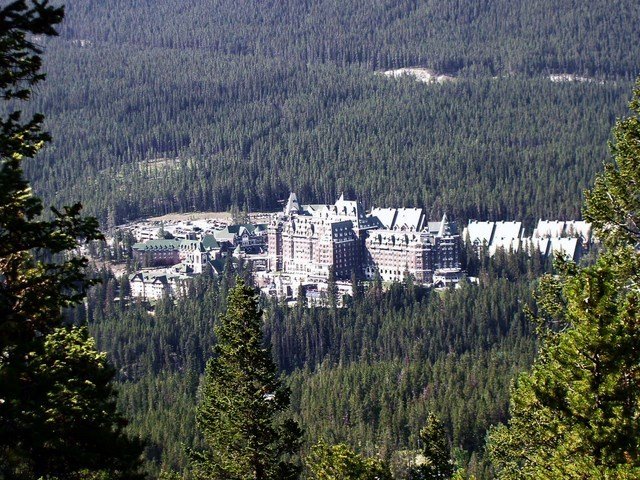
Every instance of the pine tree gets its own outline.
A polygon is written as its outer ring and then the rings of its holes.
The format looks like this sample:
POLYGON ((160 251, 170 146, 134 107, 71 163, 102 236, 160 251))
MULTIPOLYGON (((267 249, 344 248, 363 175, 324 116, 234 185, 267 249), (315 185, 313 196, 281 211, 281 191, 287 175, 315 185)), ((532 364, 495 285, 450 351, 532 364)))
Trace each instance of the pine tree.
POLYGON ((116 371, 107 363, 106 354, 96 351, 94 340, 88 334, 86 327, 60 327, 45 337, 42 348, 22 373, 21 391, 13 392, 9 407, 10 418, 5 419, 2 439, 12 446, 3 451, 2 471, 10 478, 86 478, 89 474, 103 478, 132 480, 145 477, 140 473, 142 444, 127 437, 123 430, 127 422, 116 410, 116 393, 111 383, 116 371))
MULTIPOLYGON (((83 329, 69 331, 63 328, 62 308, 75 306, 83 300, 88 287, 96 282, 86 275, 87 260, 74 255, 80 241, 89 241, 101 238, 95 219, 80 217, 80 204, 52 210, 53 220, 42 219, 42 202, 32 192, 22 172, 22 160, 33 157, 49 139, 49 135, 42 131, 43 116, 38 114, 23 122, 20 111, 13 111, 0 120, 0 478, 83 478, 99 475, 115 478, 139 478, 141 445, 121 433, 126 422, 115 412, 111 380, 114 374, 83 329)), ((56 35, 55 27, 63 18, 63 8, 49 6, 47 0, 16 0, 0 8, 0 99, 16 102, 30 99, 32 87, 45 78, 40 71, 42 50, 29 38, 36 35, 56 35)))
POLYGON ((314 480, 391 480, 391 473, 388 465, 379 459, 363 457, 345 444, 330 445, 321 442, 313 446, 309 455, 305 462, 310 474, 310 478, 314 480))
POLYGON ((289 403, 289 391, 280 381, 269 349, 263 345, 262 318, 254 291, 238 278, 236 285, 229 291, 227 311, 214 330, 217 340, 213 358, 208 361, 203 382, 200 402, 197 409, 197 423, 208 448, 199 452, 191 452, 193 472, 196 478, 235 480, 290 479, 299 477, 299 468, 289 457, 297 452, 301 433, 296 422, 283 417, 289 403))
POLYGON ((338 297, 339 293, 336 282, 335 270, 333 266, 330 266, 328 276, 327 282, 326 299, 326 305, 330 308, 334 315, 337 307, 338 301, 338 297))
MULTIPOLYGON (((85 289, 92 283, 83 273, 87 260, 73 257, 61 262, 51 262, 51 256, 75 249, 79 239, 90 240, 101 238, 95 219, 79 217, 80 204, 64 208, 63 212, 53 209, 54 221, 37 220, 43 209, 40 199, 34 196, 21 168, 23 159, 35 156, 50 137, 40 129, 44 117, 37 115, 25 123, 21 123, 21 113, 16 110, 0 121, 0 289, 0 348, 5 355, 39 335, 46 333, 60 323, 59 308, 75 305, 84 295, 85 289)), ((44 78, 39 72, 41 51, 26 38, 27 33, 55 35, 54 26, 62 20, 62 9, 47 6, 47 2, 34 2, 29 8, 24 1, 15 1, 0 10, 0 96, 5 100, 29 98, 32 86, 44 78)))
POLYGON ((426 425, 420 432, 419 437, 422 444, 422 454, 425 460, 422 464, 412 468, 408 476, 409 480, 424 480, 449 479, 453 475, 454 469, 449 444, 443 424, 434 414, 430 412, 427 418, 426 425))
POLYGON ((604 172, 597 177, 594 187, 585 193, 584 218, 592 223, 594 228, 598 233, 598 237, 611 247, 620 244, 637 245, 640 241, 640 196, 638 191, 640 182, 640 78, 638 78, 630 106, 632 115, 617 122, 613 131, 614 141, 610 146, 614 157, 613 162, 606 163, 604 172))
POLYGON ((632 103, 633 116, 617 123, 615 129, 614 162, 607 165, 586 197, 585 216, 593 221, 597 235, 608 247, 593 266, 582 268, 557 260, 558 276, 544 278, 539 287, 537 320, 541 346, 532 370, 520 376, 512 388, 509 423, 492 429, 489 439, 489 451, 500 478, 640 478, 640 314, 640 256, 637 250, 640 188, 637 181, 640 177, 640 125, 638 121, 640 92, 639 84, 632 103))
POLYGON ((636 478, 640 473, 639 415, 640 411, 640 327, 639 317, 640 293, 630 285, 640 281, 640 260, 635 253, 625 257, 609 252, 600 257, 594 266, 583 269, 566 265, 561 278, 545 277, 538 298, 541 346, 532 371, 521 375, 512 389, 510 408, 511 419, 507 425, 494 428, 490 434, 489 451, 500 478, 511 479, 529 475, 534 478, 636 478))

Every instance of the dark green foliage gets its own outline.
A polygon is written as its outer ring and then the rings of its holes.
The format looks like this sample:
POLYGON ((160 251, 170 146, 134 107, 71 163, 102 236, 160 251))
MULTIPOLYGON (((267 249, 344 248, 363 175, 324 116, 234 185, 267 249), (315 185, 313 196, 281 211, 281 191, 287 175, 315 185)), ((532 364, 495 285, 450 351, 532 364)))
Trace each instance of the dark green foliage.
MULTIPOLYGON (((88 260, 71 255, 80 242, 101 238, 95 218, 80 218, 80 203, 59 211, 52 208, 53 220, 41 220, 42 202, 33 193, 22 171, 22 162, 34 156, 50 138, 42 129, 43 116, 35 114, 30 120, 22 121, 20 111, 10 111, 0 122, 0 477, 9 479, 56 478, 141 478, 141 445, 122 434, 126 422, 115 410, 115 393, 111 382, 114 372, 108 365, 104 354, 98 353, 85 328, 64 329, 61 309, 81 303, 88 286, 96 283, 84 272, 88 260)), ((0 7, 0 99, 29 100, 33 86, 45 77, 40 71, 42 51, 33 41, 33 35, 56 35, 55 27, 62 20, 63 10, 36 0, 29 2, 18 0, 0 7)), ((3 105, 3 113, 11 108, 3 105)))
POLYGON ((70 8, 70 22, 63 31, 64 38, 85 39, 109 45, 130 44, 149 49, 199 50, 228 55, 283 58, 293 64, 335 63, 340 65, 361 64, 373 69, 422 65, 442 71, 494 75, 556 71, 595 75, 628 76, 637 73, 638 53, 631 47, 640 37, 634 26, 640 22, 640 12, 634 0, 595 0, 587 4, 566 0, 511 1, 507 0, 468 2, 453 0, 373 0, 368 2, 319 0, 266 2, 255 0, 220 0, 213 4, 200 0, 193 1, 186 5, 176 0, 159 0, 153 3, 127 3, 120 0, 87 0, 70 8))
POLYGON ((444 419, 448 437, 453 438, 453 445, 467 454, 481 452, 486 432, 491 425, 506 420, 510 378, 528 366, 534 349, 523 341, 518 347, 505 347, 484 353, 471 353, 459 356, 442 354, 440 359, 434 363, 403 361, 369 363, 365 361, 355 362, 349 366, 337 366, 321 365, 317 373, 298 371, 291 374, 292 406, 299 415, 299 422, 304 425, 308 443, 330 432, 332 442, 344 442, 354 445, 369 455, 380 454, 387 458, 398 449, 415 448, 418 444, 418 433, 424 425, 429 411, 435 411, 444 419))
POLYGON ((436 216, 446 210, 459 218, 578 217, 581 193, 591 182, 606 154, 605 143, 616 116, 623 111, 628 84, 640 65, 636 49, 624 47, 638 40, 639 9, 633 0, 595 1, 587 5, 553 0, 480 2, 470 6, 460 1, 348 1, 218 2, 163 0, 153 3, 92 0, 72 3, 61 38, 48 44, 51 83, 43 87, 36 109, 46 113, 59 144, 40 162, 27 167, 38 191, 58 203, 78 198, 109 227, 123 219, 176 210, 275 209, 292 188, 306 202, 333 202, 343 189, 371 205, 428 206, 436 216), (381 68, 415 65, 463 74, 455 84, 425 85, 409 79, 391 80, 374 73, 381 68), (556 71, 591 75, 616 81, 553 84, 545 76, 556 71))
MULTIPOLYGON (((112 206, 116 220, 172 211, 224 210, 233 205, 248 203, 252 210, 270 210, 293 189, 307 202, 335 202, 340 183, 368 205, 426 205, 435 219, 445 210, 463 221, 468 218, 522 218, 530 222, 541 217, 578 217, 581 193, 592 180, 606 154, 605 144, 616 115, 622 112, 627 83, 598 85, 557 85, 543 79, 464 79, 454 84, 428 86, 409 80, 389 80, 353 67, 346 71, 331 65, 297 69, 280 60, 253 58, 213 58, 200 53, 159 52, 163 60, 124 49, 118 52, 111 65, 96 66, 100 78, 91 83, 94 97, 113 98, 126 88, 133 91, 123 100, 93 103, 88 99, 49 114, 55 136, 74 139, 57 147, 56 158, 47 154, 45 164, 29 171, 37 180, 37 188, 58 201, 80 197, 89 211, 107 222, 106 204, 112 206), (164 63, 156 86, 143 83, 148 68, 164 63), (114 76, 124 62, 132 61, 131 69, 114 76), (175 71, 187 72, 176 78, 175 71)), ((84 62, 106 62, 116 53, 110 51, 80 52, 80 58, 63 56, 59 60, 65 67, 58 79, 82 77, 84 62)), ((57 103, 65 91, 48 92, 47 105, 57 103)))
MULTIPOLYGON (((59 308, 76 304, 83 298, 85 289, 93 283, 84 275, 85 259, 74 258, 61 262, 53 262, 50 256, 75 249, 79 240, 92 240, 100 237, 95 218, 80 218, 80 204, 64 208, 63 213, 53 209, 54 221, 37 220, 43 209, 41 200, 32 194, 28 181, 23 177, 22 166, 24 159, 34 157, 50 137, 41 130, 43 115, 35 115, 29 120, 22 123, 20 111, 13 111, 0 120, 0 346, 4 362, 10 361, 15 349, 48 332, 60 323, 59 308)), ((40 70, 40 49, 25 37, 29 34, 55 34, 54 26, 62 20, 62 9, 48 6, 46 2, 15 1, 0 9, 0 82, 0 98, 6 100, 14 98, 25 100, 29 98, 32 86, 44 78, 40 70)), ((14 352, 18 358, 25 352, 14 352)))
POLYGON ((311 448, 310 452, 305 461, 305 465, 309 472, 309 478, 315 480, 391 480, 391 475, 388 464, 378 459, 365 457, 357 453, 346 444, 329 445, 323 442, 319 442, 311 448))
POLYGON ((538 321, 541 346, 532 370, 519 377, 512 390, 509 423, 492 429, 489 441, 490 454, 501 478, 638 478, 640 471, 639 415, 640 409, 640 328, 639 317, 640 294, 638 290, 640 259, 637 250, 638 188, 637 183, 640 154, 638 147, 638 90, 632 103, 633 116, 618 123, 614 131, 616 142, 613 148, 615 163, 608 164, 587 196, 585 215, 594 221, 597 234, 608 247, 593 265, 585 268, 557 261, 559 276, 544 278, 538 300, 538 321))
MULTIPOLYGON (((174 210, 270 209, 293 188, 305 201, 334 201, 341 187, 370 205, 427 205, 434 217, 446 209, 463 221, 469 217, 578 217, 581 192, 592 180, 605 153, 605 140, 639 64, 637 48, 640 11, 635 0, 576 2, 547 0, 478 2, 441 1, 359 2, 300 1, 136 2, 86 0, 72 3, 60 40, 34 38, 15 73, 23 85, 10 94, 17 98, 27 95, 40 61, 35 43, 47 45, 52 82, 43 85, 32 111, 46 112, 59 143, 25 165, 40 193, 57 204, 80 198, 111 227, 123 219, 174 210), (459 75, 457 83, 426 86, 409 79, 393 80, 374 75, 375 70, 416 64, 459 75), (553 71, 590 75, 607 81, 551 85, 544 77, 553 71)), ((375 283, 343 309, 285 309, 273 303, 266 306, 265 332, 280 367, 290 375, 293 408, 308 428, 306 448, 328 433, 364 452, 389 457, 393 450, 413 447, 430 410, 440 417, 454 449, 472 465, 480 465, 485 431, 494 422, 505 421, 508 380, 531 361, 534 346, 521 312, 542 264, 523 268, 524 257, 504 254, 488 264, 469 263, 481 279, 480 287, 436 294, 396 286, 386 293, 375 283)), ((90 320, 92 330, 117 364, 123 396, 118 404, 135 418, 129 429, 153 440, 146 452, 157 470, 186 467, 180 441, 197 450, 205 445, 194 434, 195 391, 213 341, 211 325, 225 309, 229 280, 197 280, 185 301, 160 301, 151 315, 143 305, 112 301, 127 286, 103 272, 104 284, 92 294, 87 309, 77 308, 70 317, 90 320)), ((29 159, 48 137, 40 129, 41 116, 24 123, 15 114, 7 117, 1 144, 29 159)), ((43 315, 37 328, 47 332, 57 324, 58 307, 73 304, 87 285, 44 257, 46 267, 32 274, 62 273, 70 289, 53 301, 51 323, 43 315)), ((60 251, 96 229, 89 223, 66 223, 61 218, 79 218, 75 209, 58 219, 60 251)), ((39 200, 29 195, 19 170, 2 172, 22 198, 23 219, 31 221, 42 211, 39 200)), ((1 311, 0 339, 33 335, 31 330, 14 329, 1 311)), ((119 238, 113 257, 125 262, 131 255, 119 238)), ((53 232, 42 222, 28 234, 45 238, 53 232)), ((54 33, 45 25, 31 22, 32 33, 54 33)), ((0 46, 29 40, 13 33, 0 46)), ((20 161, 3 153, 3 166, 20 161)), ((26 299, 38 298, 34 290, 24 290, 26 299)), ((113 255, 102 243, 103 259, 113 255)))
POLYGON ((262 320, 254 290, 239 279, 229 294, 227 311, 215 328, 217 341, 212 359, 207 362, 197 413, 197 425, 203 436, 206 446, 204 450, 192 453, 193 474, 198 478, 234 480, 296 479, 299 475, 299 468, 286 457, 297 452, 301 430, 293 420, 277 418, 289 405, 289 390, 281 384, 269 348, 263 347, 262 320))
POLYGON ((140 472, 142 444, 123 434, 127 422, 116 410, 116 394, 112 382, 115 371, 107 362, 106 354, 97 352, 93 339, 89 337, 86 328, 63 328, 53 330, 39 347, 26 367, 19 372, 20 377, 17 391, 2 389, 10 395, 4 397, 1 442, 3 459, 0 463, 0 475, 4 478, 56 478, 65 479, 88 478, 91 474, 111 479, 132 479, 145 478, 140 472))
MULTIPOLYGON (((59 35, 55 28, 62 20, 64 13, 62 7, 50 7, 48 0, 32 1, 16 0, 3 5, 0 11, 0 72, 0 83, 1 97, 6 100, 14 98, 24 100, 30 99, 32 86, 44 79, 44 74, 40 72, 42 61, 40 55, 42 51, 38 46, 28 35, 43 35, 54 36, 59 35)), ((17 144, 17 148, 29 148, 29 140, 25 139, 17 144)))
POLYGON ((409 473, 408 480, 427 480, 450 479, 453 474, 454 470, 449 444, 442 422, 432 413, 427 416, 426 425, 420 431, 419 437, 422 445, 422 454, 424 457, 421 464, 411 469, 409 473))
POLYGON ((227 283, 201 277, 190 286, 188 299, 175 303, 163 300, 157 304, 153 315, 149 314, 145 305, 138 303, 120 307, 113 301, 116 289, 108 288, 110 284, 117 285, 116 279, 106 272, 99 272, 103 282, 89 291, 89 308, 86 314, 100 348, 108 351, 113 362, 118 368, 120 383, 118 405, 131 420, 130 433, 148 438, 146 457, 152 461, 152 473, 156 474, 162 464, 175 469, 185 469, 187 464, 183 448, 202 448, 201 439, 195 437, 195 399, 200 377, 215 340, 211 332, 211 324, 226 310, 227 283))
POLYGON ((266 334, 273 347, 280 368, 289 371, 296 369, 313 369, 324 361, 344 365, 361 360, 387 360, 411 358, 417 360, 435 361, 443 352, 461 354, 474 350, 488 350, 506 337, 518 338, 527 332, 524 312, 518 312, 518 305, 527 303, 530 297, 528 281, 510 282, 503 278, 486 277, 479 288, 468 284, 457 291, 431 292, 417 287, 413 296, 399 284, 393 285, 388 292, 377 295, 374 284, 359 302, 346 309, 338 309, 333 315, 327 315, 327 309, 318 308, 290 310, 274 303, 266 309, 266 334))
POLYGON ((640 181, 640 78, 636 85, 630 105, 632 115, 618 121, 613 131, 615 140, 611 143, 613 161, 605 164, 605 171, 597 176, 594 188, 587 191, 584 212, 585 219, 592 222, 599 238, 612 248, 620 244, 637 245, 640 241, 640 199, 637 186, 640 181))
POLYGON ((640 301, 636 288, 629 288, 629 282, 638 282, 638 259, 635 253, 628 251, 603 255, 594 266, 580 270, 573 269, 565 273, 561 280, 546 278, 546 294, 541 311, 543 343, 532 371, 519 377, 512 391, 509 424, 492 430, 490 441, 492 457, 502 479, 519 478, 524 474, 539 478, 599 478, 613 475, 617 478, 636 478, 639 472, 638 411, 640 404, 640 376, 638 372, 640 335, 637 306, 640 301))
MULTIPOLYGON (((416 286, 412 292, 397 284, 385 293, 374 282, 344 309, 285 307, 269 301, 264 308, 266 342, 272 346, 276 363, 288 374, 292 409, 305 431, 303 452, 322 438, 332 443, 344 443, 357 447, 357 452, 388 459, 396 449, 418 448, 418 434, 431 410, 442 419, 454 450, 459 451, 462 467, 471 460, 470 472, 480 474, 485 433, 490 425, 506 420, 509 380, 529 365, 533 356, 533 344, 521 306, 530 303, 531 270, 510 268, 521 263, 506 256, 489 269, 480 271, 481 285, 431 294, 416 286), (510 275, 512 282, 499 275, 510 275)), ((117 282, 105 273, 101 284, 91 290, 88 315, 99 345, 110 352, 122 379, 118 404, 132 421, 129 431, 150 438, 147 456, 155 473, 163 466, 181 471, 187 467, 181 444, 197 450, 203 447, 202 439, 194 436, 196 387, 214 340, 211 334, 211 320, 217 323, 226 310, 227 280, 199 278, 194 284, 188 298, 174 302, 160 302, 151 316, 141 304, 119 309, 110 298, 115 293, 108 285, 117 282)))

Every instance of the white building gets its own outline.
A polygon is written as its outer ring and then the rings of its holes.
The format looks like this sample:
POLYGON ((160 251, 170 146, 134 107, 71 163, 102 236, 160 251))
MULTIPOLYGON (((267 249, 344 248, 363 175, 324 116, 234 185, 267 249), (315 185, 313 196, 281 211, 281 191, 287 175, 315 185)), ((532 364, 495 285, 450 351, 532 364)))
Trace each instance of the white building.
POLYGON ((169 269, 161 269, 159 270, 144 270, 131 275, 129 277, 132 298, 139 298, 147 300, 157 300, 166 296, 184 296, 186 292, 186 283, 190 277, 174 272, 169 269))
POLYGON ((349 280, 353 274, 372 280, 378 274, 386 281, 402 281, 407 273, 420 283, 431 283, 435 271, 439 269, 459 269, 460 242, 454 225, 445 215, 440 222, 427 222, 425 210, 421 208, 377 208, 367 215, 359 202, 345 199, 343 195, 332 205, 300 205, 295 194, 291 193, 282 213, 275 215, 269 227, 269 267, 272 272, 281 272, 297 283, 321 282, 327 279, 332 268, 337 280, 349 280))
POLYGON ((513 221, 509 222, 482 222, 470 220, 467 226, 464 230, 463 237, 474 246, 478 254, 482 254, 482 247, 486 248, 486 254, 493 256, 500 250, 507 252, 518 252, 523 250, 531 254, 535 251, 539 251, 542 257, 552 257, 559 253, 574 261, 578 261, 593 241, 590 224, 582 221, 539 220, 531 237, 525 237, 522 222, 513 221))

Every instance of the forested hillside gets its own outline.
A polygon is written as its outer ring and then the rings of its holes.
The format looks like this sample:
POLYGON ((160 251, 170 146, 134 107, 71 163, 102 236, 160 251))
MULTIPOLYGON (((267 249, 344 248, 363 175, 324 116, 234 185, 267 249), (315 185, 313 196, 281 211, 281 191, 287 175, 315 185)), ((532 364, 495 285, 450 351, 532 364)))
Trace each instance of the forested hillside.
MULTIPOLYGON (((521 256, 501 255, 480 271, 481 284, 439 293, 414 286, 395 284, 386 293, 376 284, 360 289, 347 308, 288 308, 270 300, 263 303, 266 341, 271 344, 276 361, 291 388, 293 410, 305 432, 303 451, 322 438, 333 443, 348 442, 360 451, 390 460, 398 450, 418 448, 417 437, 429 411, 436 412, 444 423, 461 465, 484 478, 483 452, 485 433, 490 426, 506 419, 510 378, 527 367, 534 355, 534 341, 522 307, 532 303, 531 287, 544 266, 521 256)), ((161 468, 182 470, 186 465, 185 446, 198 446, 201 440, 195 434, 195 401, 201 373, 215 341, 212 329, 226 308, 226 295, 234 280, 230 276, 212 280, 202 277, 192 285, 189 298, 178 302, 161 301, 151 315, 142 304, 124 308, 113 300, 117 290, 127 292, 127 281, 119 282, 103 271, 103 283, 91 291, 87 311, 77 310, 73 314, 88 318, 100 347, 108 351, 113 362, 119 367, 120 406, 132 421, 130 431, 148 439, 147 456, 152 472, 161 468)))
POLYGON ((636 27, 640 12, 640 6, 632 0, 582 2, 574 0, 499 1, 431 0, 371 0, 367 1, 299 0, 266 1, 254 0, 223 0, 182 2, 177 0, 127 2, 122 0, 75 0, 68 2, 67 21, 62 31, 64 38, 116 45, 203 51, 217 54, 248 55, 270 58, 282 58, 292 63, 334 63, 339 65, 362 64, 372 69, 422 65, 446 72, 497 75, 525 73, 534 74, 557 71, 591 75, 631 78, 638 70, 638 52, 631 48, 640 37, 636 27))
MULTIPOLYGON (((66 3, 67 17, 58 39, 43 39, 48 77, 28 108, 44 113, 55 142, 25 168, 38 193, 55 205, 79 200, 108 227, 125 219, 178 210, 273 209, 293 189, 304 202, 333 202, 342 189, 368 205, 426 206, 434 217, 446 210, 459 218, 496 218, 579 217, 583 194, 607 157, 607 139, 616 117, 623 114, 633 79, 639 72, 640 6, 636 1, 383 1, 159 1, 77 0, 66 3), (391 79, 379 72, 413 65, 453 76, 447 84, 423 84, 410 77, 391 79), (583 81, 552 83, 550 74, 573 74, 583 81)), ((292 409, 305 431, 303 453, 319 439, 349 443, 362 452, 391 460, 398 451, 418 448, 418 433, 431 410, 442 419, 460 466, 482 479, 492 476, 483 453, 485 433, 491 425, 506 421, 510 379, 533 361, 535 342, 523 312, 542 267, 521 257, 500 257, 482 268, 480 285, 453 292, 428 292, 410 285, 396 285, 384 292, 375 283, 357 295, 346 309, 286 307, 265 302, 265 335, 292 390, 292 409)), ((132 420, 129 431, 148 439, 146 454, 152 472, 186 467, 185 445, 198 447, 202 440, 195 434, 194 415, 199 380, 214 341, 213 326, 224 310, 231 277, 199 279, 182 302, 161 301, 151 314, 143 305, 115 302, 128 288, 103 271, 103 284, 91 292, 86 308, 71 313, 76 320, 88 321, 101 349, 107 350, 120 375, 120 407, 132 420)))
POLYGON ((446 210, 461 218, 578 217, 582 193, 606 157, 606 141, 615 118, 623 112, 632 79, 638 72, 640 53, 632 47, 639 39, 640 6, 635 1, 557 2, 370 1, 366 2, 293 1, 133 2, 110 1, 70 1, 60 38, 45 41, 49 79, 36 95, 33 110, 45 112, 55 141, 46 154, 28 166, 28 173, 45 200, 58 203, 79 199, 105 222, 176 210, 227 209, 233 206, 272 210, 293 188, 305 202, 333 201, 342 189, 359 197, 368 205, 425 205, 436 215, 446 210), (426 85, 410 79, 389 79, 376 74, 379 70, 416 65, 455 75, 456 82, 444 85, 426 85), (594 82, 551 83, 548 74, 568 73, 590 77, 594 82))

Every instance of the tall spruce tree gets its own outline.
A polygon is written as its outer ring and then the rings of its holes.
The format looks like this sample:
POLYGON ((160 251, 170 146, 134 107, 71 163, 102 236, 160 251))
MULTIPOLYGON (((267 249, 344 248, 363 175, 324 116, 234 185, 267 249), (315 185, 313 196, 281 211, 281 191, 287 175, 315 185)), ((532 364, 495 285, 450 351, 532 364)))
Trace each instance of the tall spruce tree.
POLYGON ((605 164, 604 172, 597 177, 594 187, 585 193, 584 218, 592 223, 599 237, 610 247, 621 245, 637 245, 640 241, 640 78, 638 78, 630 105, 632 115, 618 121, 613 131, 614 140, 610 145, 614 160, 605 164))
POLYGON ((633 116, 617 123, 614 132, 616 141, 613 146, 614 162, 607 165, 594 187, 586 196, 585 217, 593 221, 596 234, 608 247, 594 265, 585 269, 559 260, 556 265, 561 275, 544 277, 538 292, 538 330, 541 344, 537 358, 531 371, 520 376, 513 387, 510 408, 511 418, 507 424, 493 429, 489 438, 489 451, 500 478, 640 478, 640 288, 640 256, 637 250, 640 188, 637 181, 640 177, 640 83, 631 104, 633 116))
POLYGON ((116 371, 107 363, 106 354, 97 351, 93 340, 85 327, 59 327, 45 337, 41 347, 21 372, 20 392, 12 392, 11 404, 6 412, 12 416, 3 420, 2 444, 4 457, 0 462, 0 478, 30 479, 35 478, 60 479, 95 478, 131 480, 145 478, 141 471, 141 442, 128 438, 123 429, 128 423, 116 410, 116 393, 112 383, 116 371))
MULTIPOLYGON (((32 192, 22 172, 22 161, 34 157, 50 138, 42 129, 43 116, 38 114, 25 121, 17 110, 0 119, 0 478, 14 479, 51 478, 139 478, 141 445, 123 434, 124 419, 115 412, 114 391, 111 382, 113 372, 84 330, 63 328, 62 308, 76 305, 83 299, 87 288, 94 283, 85 273, 87 260, 73 255, 80 241, 89 241, 101 238, 95 218, 81 218, 79 204, 52 211, 53 220, 42 219, 43 204, 32 192)), ((17 0, 0 7, 0 99, 16 103, 30 98, 32 87, 45 78, 40 71, 42 50, 33 42, 36 35, 56 35, 55 27, 63 19, 63 8, 50 6, 46 0, 17 0)))
MULTIPOLYGON (((82 272, 87 260, 73 257, 63 262, 50 262, 51 255, 59 254, 76 248, 78 239, 92 240, 100 237, 95 219, 79 217, 80 204, 65 208, 63 213, 53 209, 54 221, 39 220, 43 208, 40 199, 33 195, 28 182, 23 176, 22 164, 25 159, 34 157, 50 138, 42 129, 43 116, 38 114, 26 121, 21 120, 21 111, 13 111, 0 120, 0 269, 2 281, 0 285, 0 346, 5 356, 30 340, 49 331, 60 323, 60 308, 75 304, 82 297, 87 286, 91 283, 82 272)), ((5 100, 28 100, 32 87, 45 77, 39 71, 41 63, 41 51, 26 35, 56 35, 54 26, 62 20, 63 9, 48 6, 46 2, 35 2, 29 7, 25 1, 15 1, 0 10, 0 97, 5 100)))
POLYGON ((420 431, 419 436, 422 443, 422 453, 424 457, 424 462, 420 465, 414 467, 409 471, 408 480, 421 480, 450 479, 454 472, 454 465, 451 458, 451 454, 449 444, 443 424, 434 414, 430 412, 427 418, 425 427, 420 431))
POLYGON ((235 480, 293 479, 298 477, 301 468, 289 459, 298 449, 301 432, 296 422, 282 415, 289 405, 289 390, 280 382, 269 348, 264 347, 262 314, 258 307, 255 291, 239 279, 228 295, 228 309, 214 329, 217 339, 213 357, 207 363, 197 414, 197 423, 207 445, 207 449, 191 453, 193 473, 196 478, 235 480))

